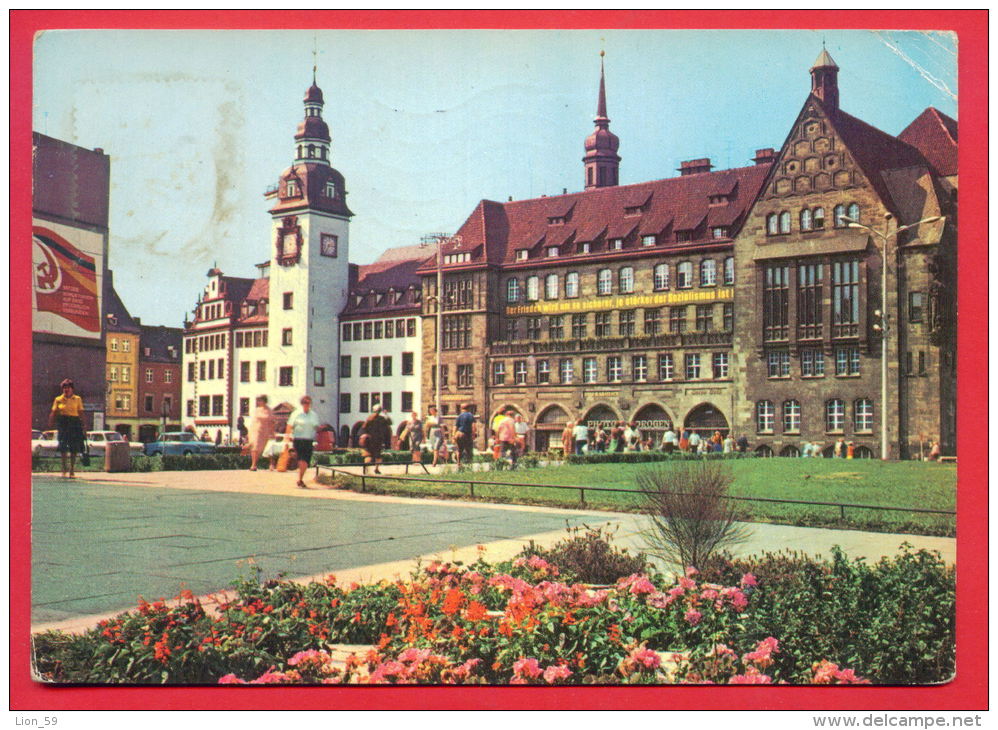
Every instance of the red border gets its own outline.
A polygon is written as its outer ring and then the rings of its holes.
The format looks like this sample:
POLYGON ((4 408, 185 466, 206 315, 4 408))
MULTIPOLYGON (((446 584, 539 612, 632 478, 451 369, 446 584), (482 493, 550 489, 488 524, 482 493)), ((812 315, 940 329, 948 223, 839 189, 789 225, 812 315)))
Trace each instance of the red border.
MULTIPOLYGON (((987 389, 987 154, 988 11, 742 11, 330 11, 10 11, 10 30, 11 112, 11 241, 29 241, 31 200, 31 67, 33 34, 51 28, 418 28, 868 28, 952 30, 959 36, 960 203, 959 366, 959 434, 974 434, 978 443, 988 444, 987 389)), ((378 707, 397 709, 663 709, 954 710, 987 709, 987 638, 987 460, 966 452, 959 466, 957 678, 939 687, 895 688, 717 688, 683 687, 649 688, 345 688, 53 688, 31 682, 28 674, 30 621, 30 466, 26 449, 12 448, 10 503, 11 710, 120 709, 124 710, 255 709, 368 709, 376 696, 378 707)), ((13 385, 31 381, 29 246, 11 246, 11 413, 31 413, 30 389, 13 385)), ((26 442, 28 426, 23 418, 10 419, 18 425, 11 438, 13 444, 26 442)))

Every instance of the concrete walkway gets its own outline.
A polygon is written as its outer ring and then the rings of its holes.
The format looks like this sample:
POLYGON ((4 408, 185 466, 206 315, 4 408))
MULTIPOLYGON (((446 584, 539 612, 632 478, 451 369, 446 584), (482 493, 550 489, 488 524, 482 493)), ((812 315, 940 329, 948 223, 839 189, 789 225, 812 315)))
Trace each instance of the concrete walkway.
MULTIPOLYGON (((512 557, 530 540, 547 545, 565 536, 565 525, 608 525, 617 528, 617 544, 639 551, 646 519, 639 515, 528 506, 404 498, 331 489, 313 484, 310 490, 297 489, 291 473, 229 471, 100 474, 69 480, 41 474, 33 476, 32 629, 80 630, 93 626, 99 618, 133 608, 139 594, 148 599, 173 596, 186 587, 198 595, 218 592, 257 567, 266 575, 306 579, 335 573, 340 581, 364 582, 408 576, 420 557, 424 562, 435 557, 473 561, 484 544, 486 558, 495 561, 512 557)), ((742 555, 787 549, 828 556, 833 545, 840 545, 850 556, 872 559, 895 554, 901 542, 940 551, 947 562, 955 562, 955 539, 753 524, 751 538, 734 552, 742 555)))

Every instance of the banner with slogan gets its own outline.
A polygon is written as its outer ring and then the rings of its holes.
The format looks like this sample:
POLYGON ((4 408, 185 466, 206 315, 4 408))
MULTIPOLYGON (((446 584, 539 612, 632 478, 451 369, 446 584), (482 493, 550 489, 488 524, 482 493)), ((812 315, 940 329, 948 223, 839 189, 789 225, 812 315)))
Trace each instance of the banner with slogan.
POLYGON ((722 288, 664 292, 647 294, 637 294, 588 297, 584 299, 564 299, 549 301, 542 301, 526 304, 506 307, 506 315, 511 316, 535 314, 552 314, 647 307, 702 303, 733 299, 733 288, 729 287, 722 288))
MULTIPOLYGON (((69 241, 66 235, 45 226, 34 225, 32 231, 32 273, 35 315, 34 330, 77 336, 99 337, 101 332, 100 307, 101 262, 102 236, 88 231, 79 231, 80 237, 95 238, 91 246, 96 246, 95 255, 91 255, 69 241)), ((68 233, 76 230, 61 226, 68 233)))

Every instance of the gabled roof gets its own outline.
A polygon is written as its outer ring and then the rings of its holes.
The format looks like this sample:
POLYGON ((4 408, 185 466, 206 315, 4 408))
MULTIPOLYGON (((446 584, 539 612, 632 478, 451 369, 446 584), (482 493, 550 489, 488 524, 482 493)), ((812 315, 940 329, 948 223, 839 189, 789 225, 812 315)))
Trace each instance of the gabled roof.
POLYGON ((141 330, 140 341, 141 354, 140 360, 150 362, 180 363, 183 329, 179 328, 161 326, 140 325, 141 330), (145 354, 146 349, 150 350, 149 355, 145 354))
POLYGON ((111 332, 137 334, 141 333, 140 325, 132 318, 112 283, 108 288, 108 294, 105 305, 106 313, 106 329, 111 332))
MULTIPOLYGON (((755 199, 772 164, 765 163, 747 167, 700 173, 631 185, 597 188, 570 194, 503 203, 482 200, 458 231, 459 242, 446 251, 472 251, 472 263, 504 264, 515 262, 517 249, 532 249, 542 241, 544 246, 569 240, 574 233, 574 242, 594 241, 603 238, 625 238, 637 229, 642 234, 663 233, 671 223, 674 230, 696 228, 710 214, 712 220, 722 220, 727 226, 741 220, 755 199), (549 218, 562 216, 567 209, 572 211, 567 223, 550 225, 549 218), (710 206, 709 197, 728 194, 730 198, 726 203, 710 206), (624 209, 647 206, 640 215, 626 214, 624 209)), ((425 273, 433 269, 431 261, 420 268, 425 273)))
MULTIPOLYGON (((260 301, 269 299, 269 278, 256 278, 252 283, 248 291, 241 301, 233 305, 240 307, 237 311, 241 314, 243 301, 259 303, 260 301)), ((266 323, 269 320, 267 314, 254 309, 254 312, 245 316, 239 316, 237 320, 237 326, 249 325, 266 323)))
POLYGON ((958 171, 958 122, 933 107, 929 107, 906 127, 898 136, 900 140, 918 149, 931 165, 936 173, 942 176, 956 175, 958 171))
POLYGON ((416 271, 424 261, 434 261, 435 249, 414 245, 388 249, 373 263, 358 267, 357 281, 352 287, 343 315, 405 311, 418 307, 418 303, 404 295, 399 303, 394 303, 391 297, 385 296, 371 298, 365 295, 372 291, 382 295, 391 290, 405 294, 410 287, 419 288, 421 283, 416 271), (357 300, 357 294, 364 295, 359 303, 357 300))

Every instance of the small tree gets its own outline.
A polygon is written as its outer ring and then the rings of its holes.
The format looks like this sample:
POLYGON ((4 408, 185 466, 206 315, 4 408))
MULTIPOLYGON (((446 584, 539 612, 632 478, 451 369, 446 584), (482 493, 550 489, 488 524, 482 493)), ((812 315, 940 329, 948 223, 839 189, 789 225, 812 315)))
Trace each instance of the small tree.
POLYGON ((726 498, 734 478, 731 468, 715 460, 679 461, 669 466, 650 469, 638 474, 637 483, 645 501, 644 509, 652 524, 642 532, 649 545, 649 552, 676 564, 682 568, 692 566, 703 569, 717 552, 743 542, 749 535, 748 529, 739 522, 740 516, 733 501, 726 498))

